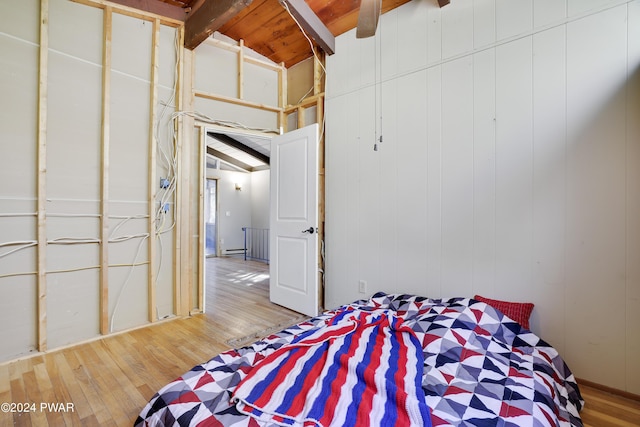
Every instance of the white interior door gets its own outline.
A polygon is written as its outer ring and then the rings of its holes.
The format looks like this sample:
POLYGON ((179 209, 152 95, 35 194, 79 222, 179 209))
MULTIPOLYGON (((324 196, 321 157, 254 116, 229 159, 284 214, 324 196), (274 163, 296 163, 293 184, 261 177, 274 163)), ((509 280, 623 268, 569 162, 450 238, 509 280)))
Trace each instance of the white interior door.
POLYGON ((318 125, 314 124, 273 138, 271 144, 270 169, 271 189, 270 224, 270 298, 273 302, 309 316, 315 316, 319 312, 318 295, 318 242, 317 238, 318 204, 318 125))

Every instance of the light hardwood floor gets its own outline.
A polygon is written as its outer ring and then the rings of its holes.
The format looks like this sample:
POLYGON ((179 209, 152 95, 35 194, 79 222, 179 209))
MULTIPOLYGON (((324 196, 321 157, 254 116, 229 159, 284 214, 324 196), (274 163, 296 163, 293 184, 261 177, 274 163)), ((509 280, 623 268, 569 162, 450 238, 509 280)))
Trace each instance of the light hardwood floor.
POLYGON ((0 364, 0 403, 30 404, 36 403, 35 412, 0 413, 0 426, 131 426, 142 408, 158 389, 195 366, 232 347, 226 342, 230 339, 260 335, 261 331, 286 327, 300 319, 299 314, 271 303, 268 298, 268 264, 231 258, 209 258, 207 262, 207 279, 206 314, 185 318, 164 321, 154 325, 61 350, 33 356, 9 363, 0 364), (64 404, 70 412, 40 410, 40 403, 64 404))
MULTIPOLYGON (((298 314, 268 302, 268 265, 227 258, 212 258, 207 261, 208 282, 216 284, 207 288, 206 313, 189 318, 169 320, 144 328, 111 336, 65 349, 38 355, 9 363, 0 364, 0 402, 36 404, 35 411, 9 414, 0 412, 0 426, 131 426, 141 409, 158 389, 198 364, 232 347, 227 343, 230 339, 256 336, 272 328, 285 327, 299 319, 298 314), (63 405, 55 410, 40 410, 40 403, 63 405)), ((586 427, 640 426, 640 401, 622 398, 587 386, 580 388, 587 403, 582 415, 586 427)))

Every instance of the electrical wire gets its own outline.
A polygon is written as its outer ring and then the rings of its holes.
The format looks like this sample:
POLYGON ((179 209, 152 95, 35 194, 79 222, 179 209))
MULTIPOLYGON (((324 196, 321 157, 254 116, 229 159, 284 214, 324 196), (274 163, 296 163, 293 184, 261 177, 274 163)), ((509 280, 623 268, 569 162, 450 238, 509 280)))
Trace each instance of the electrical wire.
POLYGON ((46 274, 56 274, 74 272, 88 270, 95 269, 99 269, 101 268, 100 264, 95 266, 89 266, 81 267, 66 269, 56 270, 52 270, 46 271, 46 274))
POLYGON ((137 238, 147 238, 149 237, 149 233, 140 233, 140 234, 121 236, 113 238, 110 238, 108 242, 111 243, 117 243, 126 241, 131 240, 137 238))
POLYGON ((37 213, 0 213, 0 218, 3 217, 22 217, 37 216, 37 213))
POLYGON ((195 111, 177 111, 172 114, 172 119, 175 120, 180 117, 190 117, 200 122, 208 124, 215 125, 237 129, 265 133, 272 133, 278 135, 280 131, 273 129, 249 127, 238 122, 214 119, 202 113, 195 111))
MULTIPOLYGON (((318 56, 312 41, 305 31, 303 27, 292 13, 289 8, 288 4, 286 0, 279 0, 280 3, 297 25, 308 42, 310 46, 313 55, 315 59, 321 67, 323 71, 322 77, 324 78, 326 83, 327 70, 318 56)), ((309 91, 308 90, 303 96, 298 102, 299 105, 313 90, 314 88, 313 84, 309 91)))
POLYGON ((20 251, 31 247, 37 246, 37 241, 24 241, 20 242, 9 242, 1 244, 0 243, 0 247, 19 245, 22 245, 19 247, 11 250, 2 254, 0 254, 0 258, 3 258, 9 255, 20 251))
POLYGON ((0 243, 0 247, 11 246, 28 244, 35 243, 37 243, 37 241, 29 240, 27 241, 12 241, 8 242, 0 243))
POLYGON ((319 63, 326 74, 326 70, 324 66, 321 62, 316 53, 313 43, 307 34, 302 26, 299 22, 291 12, 287 3, 286 0, 279 0, 280 3, 292 18, 302 32, 304 36, 310 44, 311 50, 314 56, 319 63))
MULTIPOLYGON (((67 269, 55 270, 51 270, 45 271, 45 274, 56 274, 65 273, 95 269, 99 269, 103 268, 99 265, 91 266, 79 267, 67 269)), ((11 277, 21 276, 28 275, 36 275, 39 273, 34 271, 32 272, 17 272, 4 274, 0 275, 0 279, 11 277)), ((143 262, 140 262, 128 264, 127 263, 121 264, 110 264, 106 267, 132 267, 144 265, 148 265, 149 264, 148 260, 143 262)))
POLYGON ((114 219, 122 219, 112 230, 110 234, 109 239, 111 240, 118 229, 128 222, 128 221, 136 219, 148 219, 150 215, 143 214, 142 215, 126 216, 109 216, 109 218, 114 219))
POLYGON ((136 252, 133 263, 131 265, 124 282, 120 288, 115 302, 113 311, 111 315, 110 324, 110 332, 113 332, 114 324, 116 316, 124 291, 128 284, 135 266, 138 264, 138 258, 143 244, 149 236, 148 235, 140 240, 136 252))
POLYGON ((45 217, 67 217, 71 218, 82 217, 92 217, 99 218, 103 215, 100 214, 86 213, 73 213, 75 214, 67 213, 51 213, 47 212, 45 217))
MULTIPOLYGON (((175 195, 177 183, 178 157, 177 143, 178 133, 177 120, 181 117, 189 116, 200 122, 232 128, 267 133, 280 134, 279 130, 249 127, 237 122, 213 119, 199 112, 175 111, 169 115, 169 109, 174 107, 177 92, 178 72, 181 63, 178 32, 176 31, 175 41, 176 61, 171 96, 166 100, 160 100, 161 109, 155 127, 155 134, 151 136, 154 140, 159 154, 158 158, 170 185, 157 193, 156 204, 150 210, 155 213, 156 229, 153 235, 144 233, 116 236, 117 231, 130 221, 137 219, 148 219, 151 215, 140 215, 122 216, 110 215, 109 218, 122 220, 111 230, 108 243, 118 243, 140 238, 132 264, 110 264, 106 267, 129 267, 130 269, 118 293, 110 320, 110 330, 113 330, 118 309, 135 267, 150 264, 150 261, 138 262, 144 242, 149 238, 149 244, 154 244, 152 237, 156 238, 159 246, 159 260, 155 283, 157 285, 162 267, 162 261, 165 255, 162 236, 176 228, 175 195), (159 131, 165 119, 167 123, 167 138, 163 138, 159 131), (170 209, 171 215, 163 210, 166 203, 173 204, 174 208, 170 209)), ((60 237, 47 241, 47 244, 55 244, 62 245, 106 243, 97 238, 85 237, 60 237)), ((3 258, 21 250, 37 246, 37 241, 0 242, 0 247, 20 246, 0 255, 3 258)), ((87 217, 101 218, 101 214, 67 213, 46 213, 47 217, 66 217, 70 218, 87 217)), ((45 274, 56 274, 104 268, 99 265, 46 271, 45 274)), ((38 213, 0 213, 0 217, 34 217, 38 213)), ((39 272, 17 272, 0 275, 0 279, 24 275, 37 275, 39 272)), ((318 57, 310 39, 302 30, 310 45, 314 56, 322 68, 326 79, 326 69, 318 57)), ((312 87, 305 97, 314 89, 312 87)), ((291 14, 286 5, 286 10, 291 14)), ((294 19, 301 29, 300 24, 294 19)))
POLYGON ((9 273, 0 275, 0 279, 6 278, 13 277, 28 275, 36 275, 39 273, 37 272, 17 272, 13 273, 9 273))
POLYGON ((50 240, 47 240, 47 244, 60 244, 65 245, 78 244, 101 243, 100 239, 94 238, 85 238, 65 237, 62 237, 50 240))

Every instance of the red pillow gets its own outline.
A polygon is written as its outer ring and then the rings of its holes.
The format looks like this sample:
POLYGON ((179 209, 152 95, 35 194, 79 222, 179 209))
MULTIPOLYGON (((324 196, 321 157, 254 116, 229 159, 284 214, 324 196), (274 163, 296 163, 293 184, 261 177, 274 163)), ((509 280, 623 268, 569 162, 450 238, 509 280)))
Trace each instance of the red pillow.
POLYGON ((529 330, 529 318, 534 307, 534 303, 522 303, 497 300, 486 298, 475 294, 474 299, 478 301, 483 302, 500 311, 507 316, 517 322, 525 328, 529 330))

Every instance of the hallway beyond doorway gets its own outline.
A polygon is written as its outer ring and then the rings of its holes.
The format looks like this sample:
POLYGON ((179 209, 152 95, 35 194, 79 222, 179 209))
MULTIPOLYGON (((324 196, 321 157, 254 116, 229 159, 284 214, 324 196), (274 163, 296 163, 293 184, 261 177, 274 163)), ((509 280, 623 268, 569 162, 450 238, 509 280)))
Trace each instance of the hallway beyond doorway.
POLYGON ((223 334, 232 336, 236 339, 248 336, 260 337, 261 333, 275 328, 279 330, 298 322, 305 317, 301 314, 271 302, 269 298, 269 265, 265 263, 233 257, 206 258, 206 313, 208 317, 214 317, 218 319, 225 317, 233 318, 233 322, 229 322, 229 329, 223 334))

